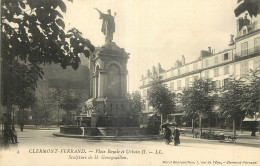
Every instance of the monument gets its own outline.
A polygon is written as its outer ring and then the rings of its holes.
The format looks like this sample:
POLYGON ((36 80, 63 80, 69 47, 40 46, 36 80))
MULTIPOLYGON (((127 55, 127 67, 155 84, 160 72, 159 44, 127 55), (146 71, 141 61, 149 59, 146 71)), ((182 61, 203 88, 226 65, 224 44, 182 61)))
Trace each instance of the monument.
POLYGON ((90 85, 92 90, 92 97, 85 102, 85 107, 77 118, 78 126, 74 127, 65 126, 60 128, 60 134, 55 134, 58 136, 62 136, 68 134, 79 135, 80 138, 102 139, 121 140, 139 140, 156 139, 161 138, 156 135, 148 136, 149 131, 145 128, 140 128, 139 121, 140 113, 137 111, 132 109, 131 103, 127 97, 127 64, 130 54, 125 51, 124 49, 119 47, 113 40, 113 35, 115 31, 115 27, 114 16, 111 15, 111 10, 108 10, 108 14, 104 14, 100 10, 96 9, 99 13, 102 20, 102 26, 101 30, 105 36, 105 43, 102 47, 98 48, 90 58, 90 70, 92 74, 92 77, 90 85))
POLYGON ((103 14, 100 10, 96 9, 100 14, 100 19, 102 19, 102 27, 101 31, 105 34, 105 44, 101 48, 97 49, 92 58, 91 59, 91 65, 93 77, 92 82, 93 93, 93 97, 86 101, 85 109, 82 113, 80 117, 85 116, 88 120, 86 131, 96 129, 103 135, 127 135, 138 134, 139 130, 139 124, 138 120, 131 110, 131 105, 127 98, 127 64, 129 57, 129 53, 125 52, 125 50, 116 45, 113 41, 113 34, 115 31, 115 25, 114 18, 111 14, 111 10, 108 10, 108 14, 103 14))

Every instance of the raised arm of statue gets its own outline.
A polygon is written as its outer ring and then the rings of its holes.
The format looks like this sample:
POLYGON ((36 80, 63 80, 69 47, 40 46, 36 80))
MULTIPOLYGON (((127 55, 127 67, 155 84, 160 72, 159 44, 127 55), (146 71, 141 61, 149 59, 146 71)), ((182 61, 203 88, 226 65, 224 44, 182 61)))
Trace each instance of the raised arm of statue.
POLYGON ((97 10, 100 14, 104 14, 98 9, 96 8, 93 9, 97 10))

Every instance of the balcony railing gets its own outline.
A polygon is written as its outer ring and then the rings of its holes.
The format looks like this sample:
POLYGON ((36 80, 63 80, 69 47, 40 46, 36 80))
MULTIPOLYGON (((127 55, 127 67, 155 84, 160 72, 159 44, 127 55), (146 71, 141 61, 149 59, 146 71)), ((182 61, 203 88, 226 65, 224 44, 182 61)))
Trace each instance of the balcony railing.
POLYGON ((235 54, 235 59, 239 59, 238 58, 250 55, 257 53, 260 53, 260 46, 257 47, 245 50, 242 51, 235 54))

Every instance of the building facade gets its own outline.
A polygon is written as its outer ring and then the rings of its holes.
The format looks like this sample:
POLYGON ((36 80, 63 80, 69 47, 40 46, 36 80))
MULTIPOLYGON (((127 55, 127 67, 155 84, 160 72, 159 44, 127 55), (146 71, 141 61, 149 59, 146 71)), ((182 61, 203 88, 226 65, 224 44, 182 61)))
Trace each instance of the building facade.
MULTIPOLYGON (((182 90, 191 86, 193 81, 200 78, 208 78, 212 80, 214 89, 222 88, 228 83, 228 79, 232 76, 239 77, 243 77, 247 75, 250 69, 254 70, 256 69, 260 69, 260 16, 259 7, 260 3, 258 1, 244 0, 239 0, 235 12, 237 19, 236 26, 237 24, 237 33, 234 40, 234 35, 231 35, 230 42, 225 50, 216 53, 210 46, 207 51, 202 50, 197 60, 189 63, 185 63, 185 57, 182 56, 181 60, 177 60, 171 69, 163 70, 159 64, 158 67, 153 67, 152 72, 148 70, 146 75, 142 75, 140 90, 142 96, 146 101, 145 109, 143 113, 144 115, 143 121, 146 121, 148 116, 154 113, 153 108, 149 106, 147 99, 147 92, 149 88, 152 77, 160 75, 164 84, 168 86, 169 90, 175 93, 177 97, 176 102, 178 107, 178 101, 182 94, 182 90)), ((179 110, 173 116, 181 116, 183 111, 179 110)))

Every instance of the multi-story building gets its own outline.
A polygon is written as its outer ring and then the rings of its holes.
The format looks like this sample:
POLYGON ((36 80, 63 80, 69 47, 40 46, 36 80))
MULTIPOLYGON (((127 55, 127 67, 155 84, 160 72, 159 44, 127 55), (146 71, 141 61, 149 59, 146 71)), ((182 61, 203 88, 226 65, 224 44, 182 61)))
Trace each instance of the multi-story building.
MULTIPOLYGON (((194 80, 201 78, 210 78, 213 82, 213 88, 217 89, 221 88, 227 84, 228 80, 231 76, 243 77, 248 73, 250 69, 260 69, 260 11, 259 7, 260 3, 259 1, 244 0, 238 0, 238 5, 235 10, 235 14, 237 18, 237 33, 234 41, 234 35, 231 35, 230 43, 226 49, 216 54, 210 46, 207 51, 202 50, 198 59, 189 63, 185 63, 185 57, 182 56, 181 60, 177 60, 173 67, 167 70, 162 70, 159 64, 157 68, 153 67, 152 73, 148 70, 146 75, 142 75, 140 90, 143 98, 147 100, 147 91, 150 86, 150 82, 153 76, 161 75, 164 84, 168 86, 169 90, 175 93, 177 97, 177 106, 178 104, 178 99, 182 94, 182 90, 190 86, 194 80)), ((154 112, 153 108, 149 106, 149 102, 146 102, 144 114, 150 115, 154 112)), ((172 116, 181 116, 183 111, 179 110, 172 116)))

